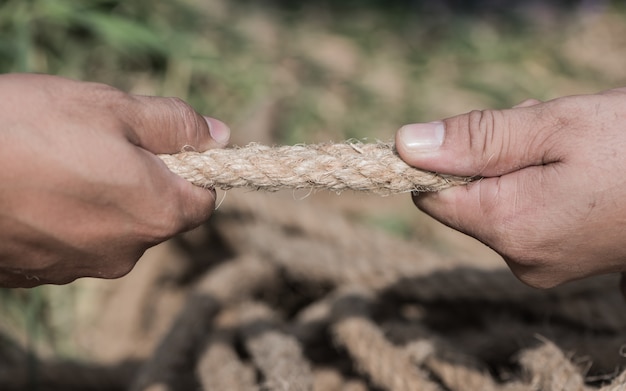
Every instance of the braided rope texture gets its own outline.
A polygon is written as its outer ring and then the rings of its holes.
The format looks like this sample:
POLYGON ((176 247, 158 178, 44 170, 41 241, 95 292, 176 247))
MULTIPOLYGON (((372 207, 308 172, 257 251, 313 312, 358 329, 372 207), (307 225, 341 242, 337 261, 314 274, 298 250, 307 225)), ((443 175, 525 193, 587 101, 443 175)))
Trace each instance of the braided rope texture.
POLYGON ((417 169, 406 164, 398 155, 392 143, 372 143, 346 142, 272 147, 253 143, 246 146, 224 149, 215 149, 204 152, 183 152, 173 155, 159 155, 170 170, 196 185, 207 188, 219 188, 225 190, 233 188, 249 188, 258 190, 273 191, 288 189, 330 190, 337 193, 347 190, 384 195, 412 192, 431 192, 470 182, 469 178, 442 175, 417 169))

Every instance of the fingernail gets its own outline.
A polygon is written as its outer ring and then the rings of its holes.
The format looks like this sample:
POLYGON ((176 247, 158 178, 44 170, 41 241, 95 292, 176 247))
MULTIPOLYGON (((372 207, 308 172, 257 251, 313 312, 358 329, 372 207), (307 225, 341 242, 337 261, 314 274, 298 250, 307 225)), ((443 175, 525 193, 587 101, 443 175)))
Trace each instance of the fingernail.
POLYGON ((230 130, 228 126, 224 123, 214 118, 204 116, 205 119, 208 125, 210 134, 212 138, 216 141, 221 144, 227 144, 230 138, 230 130))
POLYGON ((409 124, 399 128, 397 140, 402 143, 406 150, 415 151, 423 151, 436 150, 442 145, 445 132, 444 124, 440 121, 434 121, 436 122, 409 124))

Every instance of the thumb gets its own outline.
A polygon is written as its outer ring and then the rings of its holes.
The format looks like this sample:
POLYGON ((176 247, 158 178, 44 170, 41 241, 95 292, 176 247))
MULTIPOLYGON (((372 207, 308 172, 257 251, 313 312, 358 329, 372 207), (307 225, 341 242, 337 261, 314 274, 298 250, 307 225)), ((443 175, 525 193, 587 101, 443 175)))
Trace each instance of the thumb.
POLYGON ((203 151, 209 149, 223 147, 228 143, 230 136, 230 131, 227 125, 216 119, 200 115, 187 103, 177 98, 152 97, 148 96, 133 96, 134 107, 130 111, 128 122, 131 126, 131 131, 129 138, 137 145, 155 154, 164 153, 176 153, 188 148, 198 151, 203 151))
POLYGON ((405 125, 396 134, 396 147, 399 154, 408 164, 426 170, 452 175, 493 177, 509 173, 525 167, 550 163, 558 160, 552 153, 548 138, 550 132, 545 132, 540 106, 523 106, 505 110, 478 110, 439 121, 405 125))
MULTIPOLYGON (((474 237, 498 251, 506 259, 518 259, 520 254, 515 245, 518 241, 509 240, 513 235, 526 236, 534 234, 519 229, 536 208, 537 201, 529 195, 541 194, 542 184, 555 181, 559 173, 559 164, 547 164, 561 162, 558 135, 559 123, 543 105, 523 105, 512 109, 475 111, 436 122, 406 125, 396 133, 396 147, 401 157, 409 164, 423 169, 446 174, 465 176, 482 176, 481 180, 462 186, 450 188, 437 193, 425 193, 416 195, 413 199, 418 208, 450 227, 474 237)), ((524 268, 513 270, 520 275, 530 272, 524 268)), ((536 242, 536 238, 526 237, 527 241, 536 242)))
POLYGON ((229 142, 230 130, 223 122, 213 118, 200 116, 188 103, 176 98, 171 98, 140 96, 133 96, 125 120, 128 126, 127 135, 129 141, 142 148, 142 158, 150 162, 147 166, 152 172, 149 176, 156 181, 159 177, 163 182, 158 187, 162 189, 163 204, 168 205, 177 212, 176 224, 172 224, 170 235, 196 227, 208 219, 214 209, 215 199, 215 191, 193 186, 187 181, 168 170, 160 159, 152 154, 176 153, 186 149, 192 149, 198 151, 223 147, 229 142))

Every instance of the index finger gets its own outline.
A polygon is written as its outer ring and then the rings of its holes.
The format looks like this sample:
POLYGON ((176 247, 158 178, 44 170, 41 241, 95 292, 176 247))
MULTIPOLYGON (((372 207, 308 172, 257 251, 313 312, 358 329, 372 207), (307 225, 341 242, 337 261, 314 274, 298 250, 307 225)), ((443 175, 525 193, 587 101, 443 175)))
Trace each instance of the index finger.
POLYGON ((223 147, 228 143, 230 136, 230 130, 226 124, 214 118, 202 116, 193 109, 189 104, 178 98, 171 98, 144 96, 133 96, 133 106, 129 111, 127 122, 130 126, 131 141, 137 145, 155 154, 164 153, 175 153, 188 149, 199 151, 223 147))

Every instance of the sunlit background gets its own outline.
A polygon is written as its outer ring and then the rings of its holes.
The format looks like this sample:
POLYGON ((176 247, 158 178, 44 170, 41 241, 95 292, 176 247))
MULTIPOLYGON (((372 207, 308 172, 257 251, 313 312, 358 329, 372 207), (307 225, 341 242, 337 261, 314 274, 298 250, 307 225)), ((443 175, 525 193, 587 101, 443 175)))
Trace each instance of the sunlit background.
MULTIPOLYGON (((564 95, 590 93, 626 84, 626 8, 620 1, 544 1, 450 0, 289 1, 285 0, 135 0, 0 0, 0 71, 5 72, 41 72, 106 83, 132 93, 183 97, 200 112, 222 119, 232 127, 234 145, 252 142, 287 144, 355 139, 375 141, 391 139, 396 129, 404 123, 434 120, 475 109, 509 107, 529 97, 546 100, 564 95)), ((0 290, 0 367, 5 354, 19 348, 42 357, 58 357, 97 362, 104 357, 79 338, 92 326, 102 282, 86 280, 64 287, 45 287, 29 290, 0 290)), ((405 237, 432 236, 443 241, 424 218, 394 210, 397 201, 371 201, 386 213, 376 213, 364 207, 359 219, 405 237)), ((370 203, 359 197, 359 208, 370 203)), ((402 199, 403 207, 412 207, 408 199, 402 199)))

